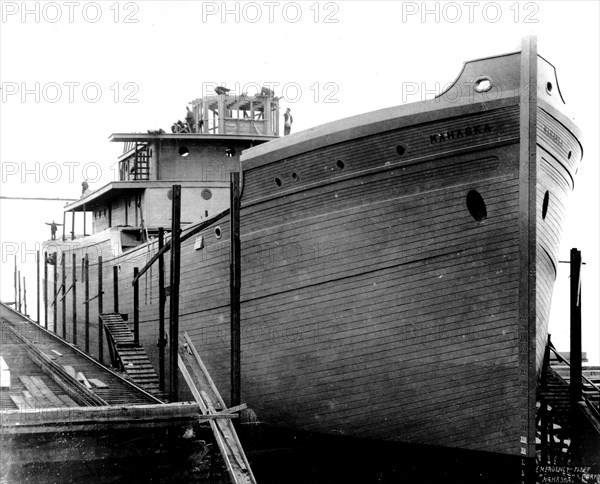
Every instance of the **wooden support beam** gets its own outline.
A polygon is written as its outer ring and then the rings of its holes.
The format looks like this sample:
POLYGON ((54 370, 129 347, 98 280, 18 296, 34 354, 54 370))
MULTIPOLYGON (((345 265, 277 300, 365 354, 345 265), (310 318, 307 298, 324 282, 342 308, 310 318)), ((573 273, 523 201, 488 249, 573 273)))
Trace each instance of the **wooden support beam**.
POLYGON ((26 279, 24 275, 23 280, 23 313, 24 315, 28 315, 27 306, 27 296, 26 283, 26 279))
POLYGON ((46 250, 44 253, 44 317, 45 327, 48 328, 48 260, 47 262, 48 254, 46 250))
POLYGON ((118 285, 118 266, 114 264, 113 269, 113 306, 114 312, 118 314, 119 312, 119 308, 118 285))
POLYGON ((171 401, 177 401, 178 397, 178 350, 179 328, 179 296, 180 274, 180 227, 181 205, 181 185, 173 185, 172 190, 172 209, 171 254, 170 289, 170 343, 171 347, 170 360, 170 395, 171 401))
MULTIPOLYGON (((218 406, 227 413, 231 413, 226 408, 223 400, 205 366, 186 332, 183 333, 179 347, 179 362, 182 373, 194 397, 204 416, 209 415, 221 415, 217 410, 218 406)), ((231 420, 211 420, 210 425, 232 482, 240 484, 244 483, 255 484, 256 480, 250 466, 231 420)))
POLYGON ((14 293, 15 309, 19 311, 18 303, 19 299, 18 294, 18 278, 17 261, 17 257, 15 254, 14 265, 14 293))
POLYGON ((41 254, 40 250, 37 250, 36 255, 36 313, 36 320, 37 324, 41 324, 40 305, 41 294, 40 281, 40 254, 41 254))
POLYGON ((66 239, 65 235, 66 225, 66 212, 63 212, 62 235, 62 241, 64 242, 66 239))
MULTIPOLYGON (((133 305, 134 333, 134 343, 139 344, 139 280, 134 286, 133 305)), ((139 267, 134 267, 134 277, 136 277, 139 271, 139 267)))
MULTIPOLYGON (((102 272, 102 256, 98 256, 98 315, 103 314, 103 303, 102 272)), ((100 316, 98 316, 98 361, 103 364, 103 325, 100 316)))
POLYGON ((165 388, 165 348, 166 344, 165 333, 165 305, 166 301, 165 288, 165 277, 164 254, 161 252, 164 247, 164 227, 159 227, 158 231, 159 265, 159 337, 158 341, 159 353, 159 387, 162 392, 165 388))
POLYGON ((183 403, 118 406, 106 406, 55 408, 46 408, 37 412, 33 411, 25 412, 16 410, 0 412, 0 428, 3 435, 20 434, 31 434, 54 433, 63 431, 70 432, 85 432, 112 429, 130 429, 134 427, 167 428, 172 428, 178 423, 188 422, 192 424, 198 421, 211 421, 236 418, 230 414, 202 415, 197 404, 188 402, 183 403))
POLYGON ((17 298, 18 304, 18 310, 22 315, 22 300, 21 281, 21 274, 19 269, 18 274, 18 300, 17 298))
POLYGON ((89 258, 87 252, 85 255, 83 266, 84 264, 84 287, 85 309, 84 323, 85 325, 85 352, 89 354, 89 325, 90 321, 89 316, 89 258))
POLYGON ((57 334, 57 329, 58 309, 57 305, 58 291, 58 253, 54 251, 53 279, 54 277, 54 291, 53 314, 53 330, 54 334, 57 334))
MULTIPOLYGON (((180 242, 182 243, 192 237, 199 233, 207 227, 229 215, 229 208, 203 221, 180 236, 180 242)), ((171 249, 171 240, 165 242, 163 249, 158 251, 145 265, 139 272, 138 278, 145 274, 148 269, 166 252, 171 249)), ((132 285, 137 281, 133 280, 132 285)))
POLYGON ((238 171, 231 173, 230 188, 230 318, 231 340, 231 406, 236 406, 241 404, 241 348, 240 325, 240 302, 241 268, 240 227, 240 220, 239 216, 240 208, 240 198, 239 175, 238 171))
POLYGON ((542 399, 541 405, 539 409, 541 433, 540 432, 541 448, 541 463, 548 463, 548 427, 547 423, 548 417, 548 410, 546 401, 542 399))
POLYGON ((74 252, 72 255, 72 291, 72 329, 73 333, 72 340, 73 344, 77 345, 77 309, 76 300, 77 302, 76 289, 77 276, 76 267, 76 255, 74 252))
POLYGON ((66 254, 64 251, 61 258, 62 284, 61 288, 62 296, 61 300, 62 302, 62 338, 66 340, 66 297, 65 299, 66 293, 66 254))
POLYGON ((570 366, 570 385, 571 407, 575 412, 582 397, 582 351, 581 328, 581 264, 582 266, 581 252, 573 247, 570 254, 570 366))

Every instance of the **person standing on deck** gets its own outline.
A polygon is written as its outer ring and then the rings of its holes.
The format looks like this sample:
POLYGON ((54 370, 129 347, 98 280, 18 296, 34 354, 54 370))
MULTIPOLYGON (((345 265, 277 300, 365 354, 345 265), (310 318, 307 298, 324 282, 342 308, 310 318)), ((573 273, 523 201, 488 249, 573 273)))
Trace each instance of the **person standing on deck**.
POLYGON ((189 108, 189 106, 186 106, 187 111, 185 119, 190 131, 190 133, 194 133, 196 132, 195 127, 195 118, 193 113, 189 108))
POLYGON ((288 107, 285 113, 284 114, 284 136, 286 136, 290 134, 291 130, 291 126, 293 122, 293 117, 292 117, 290 108, 288 107))
POLYGON ((57 224, 54 220, 50 223, 47 223, 46 221, 46 225, 49 225, 51 230, 51 240, 56 240, 56 236, 57 228, 58 226, 62 226, 62 224, 57 224))

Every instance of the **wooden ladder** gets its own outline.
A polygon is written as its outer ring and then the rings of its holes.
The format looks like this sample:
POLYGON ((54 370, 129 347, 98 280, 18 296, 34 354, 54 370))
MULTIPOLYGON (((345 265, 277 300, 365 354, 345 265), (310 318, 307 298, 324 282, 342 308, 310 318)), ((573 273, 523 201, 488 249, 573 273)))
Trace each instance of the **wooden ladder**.
POLYGON ((186 332, 179 337, 179 346, 178 365, 203 415, 211 415, 215 417, 209 420, 210 424, 230 477, 233 484, 256 484, 256 481, 234 427, 231 418, 237 416, 232 412, 245 408, 245 404, 236 408, 227 408, 211 377, 186 332))
POLYGON ((150 171, 148 146, 146 143, 142 143, 138 144, 136 141, 135 150, 135 162, 133 177, 134 180, 149 180, 149 175, 150 171))
POLYGON ((100 315, 109 343, 109 347, 113 364, 128 375, 134 383, 151 393, 160 398, 164 397, 159 387, 159 379, 143 347, 135 342, 134 335, 122 318, 120 314, 114 313, 105 313, 100 315))

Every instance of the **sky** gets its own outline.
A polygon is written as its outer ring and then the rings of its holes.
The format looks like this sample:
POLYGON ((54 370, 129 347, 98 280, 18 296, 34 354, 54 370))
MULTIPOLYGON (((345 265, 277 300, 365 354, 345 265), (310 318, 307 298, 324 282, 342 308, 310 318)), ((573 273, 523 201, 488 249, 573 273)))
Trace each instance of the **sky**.
MULTIPOLYGON (((169 132, 172 122, 184 118, 187 103, 210 92, 216 83, 251 94, 261 85, 270 86, 282 99, 279 106, 293 110, 295 132, 352 115, 433 97, 456 78, 464 61, 518 50, 523 35, 537 34, 539 53, 555 66, 567 111, 583 132, 584 156, 567 209, 567 219, 560 251, 560 261, 568 260, 570 247, 580 248, 584 261, 582 286, 583 346, 591 363, 599 364, 599 293, 599 104, 599 3, 594 1, 474 2, 277 1, 247 2, 151 1, 121 2, 113 1, 1 2, 0 39, 0 160, 2 164, 1 196, 79 198, 84 177, 94 190, 115 179, 115 162, 123 147, 107 140, 112 132, 141 132, 161 128, 169 132)), ((1 278, 0 299, 13 300, 13 265, 16 252, 22 274, 27 277, 29 311, 35 317, 35 245, 50 235, 46 222, 62 220, 62 201, 22 201, 2 199, 0 205, 1 278)), ((559 350, 569 351, 569 264, 560 264, 551 311, 550 333, 559 350)))

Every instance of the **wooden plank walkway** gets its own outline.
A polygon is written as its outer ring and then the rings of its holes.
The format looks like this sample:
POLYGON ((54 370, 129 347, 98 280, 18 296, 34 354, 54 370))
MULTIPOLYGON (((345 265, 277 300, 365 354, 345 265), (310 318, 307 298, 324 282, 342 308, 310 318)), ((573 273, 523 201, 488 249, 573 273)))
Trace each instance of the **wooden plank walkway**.
POLYGON ((5 305, 0 303, 0 351, 11 373, 11 387, 0 392, 0 410, 16 410, 20 408, 50 408, 75 406, 136 405, 163 403, 158 398, 102 365, 74 346, 5 305), (86 380, 90 387, 85 385, 86 380))
POLYGON ((210 420, 210 424, 232 482, 236 484, 256 484, 256 481, 234 427, 231 418, 233 409, 228 409, 186 332, 179 339, 179 367, 199 406, 203 415, 226 415, 230 418, 210 420))

